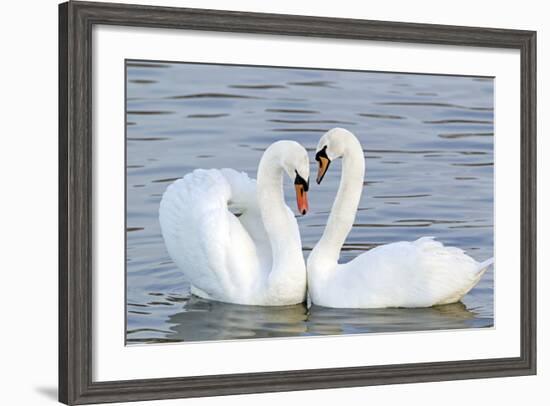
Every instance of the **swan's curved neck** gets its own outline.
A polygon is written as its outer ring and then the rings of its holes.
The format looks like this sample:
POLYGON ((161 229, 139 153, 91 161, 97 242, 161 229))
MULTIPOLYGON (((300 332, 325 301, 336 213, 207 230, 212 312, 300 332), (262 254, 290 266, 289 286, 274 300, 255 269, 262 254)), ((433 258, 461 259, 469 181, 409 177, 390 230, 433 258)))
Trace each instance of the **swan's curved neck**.
POLYGON ((296 225, 294 217, 285 204, 283 186, 283 179, 284 171, 281 165, 281 152, 276 148, 270 147, 264 154, 259 165, 257 179, 257 185, 258 201, 262 218, 266 232, 269 238, 272 250, 272 267, 269 279, 271 284, 276 284, 279 279, 286 279, 293 272, 305 272, 300 238, 296 230, 296 225))
POLYGON ((339 188, 325 229, 322 237, 314 248, 307 262, 314 264, 324 264, 323 268, 332 268, 338 261, 341 249, 347 236, 352 228, 361 196, 363 185, 365 166, 363 151, 359 142, 355 137, 350 135, 346 140, 345 147, 342 157, 342 170, 339 188))

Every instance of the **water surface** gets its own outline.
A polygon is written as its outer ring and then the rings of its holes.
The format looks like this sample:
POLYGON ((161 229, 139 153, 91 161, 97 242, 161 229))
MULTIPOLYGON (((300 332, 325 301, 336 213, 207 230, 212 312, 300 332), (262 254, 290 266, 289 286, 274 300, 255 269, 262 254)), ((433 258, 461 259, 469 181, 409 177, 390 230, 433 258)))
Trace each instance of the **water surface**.
MULTIPOLYGON (((311 152, 312 173, 316 172, 313 153, 320 136, 331 127, 344 127, 353 132, 363 144, 367 167, 364 190, 355 224, 342 251, 341 261, 345 262, 378 245, 432 235, 443 243, 461 248, 478 261, 493 256, 493 80, 488 78, 342 71, 127 61, 127 344, 410 331, 487 327, 493 325, 493 269, 489 270, 478 284, 460 303, 424 309, 332 309, 303 305, 280 307, 241 306, 207 301, 189 295, 189 282, 170 259, 165 249, 158 222, 158 207, 163 192, 172 181, 197 168, 233 167, 255 177, 257 165, 264 149, 277 139, 297 140, 311 152)), ((298 219, 306 257, 322 233, 338 186, 341 164, 340 160, 333 163, 321 186, 312 185, 309 214, 298 219)), ((294 209, 295 199, 291 180, 285 180, 286 202, 294 209)))

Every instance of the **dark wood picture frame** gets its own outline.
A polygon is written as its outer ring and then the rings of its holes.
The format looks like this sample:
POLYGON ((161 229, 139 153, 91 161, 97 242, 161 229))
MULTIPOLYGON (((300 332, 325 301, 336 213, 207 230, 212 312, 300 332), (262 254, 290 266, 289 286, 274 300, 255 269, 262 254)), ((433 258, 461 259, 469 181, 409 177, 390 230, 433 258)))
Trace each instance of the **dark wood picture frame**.
POLYGON ((68 404, 79 404, 207 396, 434 381, 526 375, 536 374, 536 32, 528 31, 314 17, 99 3, 71 2, 59 5, 59 401, 68 404), (518 49, 521 60, 521 227, 521 352, 518 358, 509 358, 324 369, 122 381, 94 382, 92 378, 92 159, 92 27, 96 24, 299 36, 518 49))

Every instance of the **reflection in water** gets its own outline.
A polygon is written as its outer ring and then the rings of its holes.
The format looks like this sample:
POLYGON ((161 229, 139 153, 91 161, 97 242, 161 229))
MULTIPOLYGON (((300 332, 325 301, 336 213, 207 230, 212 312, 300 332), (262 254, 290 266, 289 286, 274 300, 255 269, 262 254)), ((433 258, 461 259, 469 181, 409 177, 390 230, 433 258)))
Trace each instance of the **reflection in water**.
MULTIPOLYGON (((336 126, 348 128, 356 134, 365 149, 366 177, 355 224, 342 249, 341 262, 346 262, 365 251, 386 243, 432 236, 449 245, 459 247, 480 261, 493 256, 493 141, 494 137, 493 80, 488 78, 250 67, 129 61, 127 65, 126 145, 127 215, 126 243, 127 311, 127 343, 147 343, 407 331, 484 327, 493 326, 493 270, 489 271, 460 304, 424 309, 395 309, 361 310, 297 306, 279 308, 249 307, 204 301, 191 296, 188 281, 169 258, 163 243, 158 222, 158 206, 163 192, 170 183, 196 168, 230 167, 243 171, 255 179, 258 162, 265 148, 278 139, 298 140, 312 155, 322 132, 336 126)), ((305 258, 319 239, 326 223, 339 182, 341 162, 336 160, 321 186, 311 185, 309 215, 298 218, 305 258)), ((294 207, 292 181, 284 184, 288 205, 294 207)), ((317 169, 312 158, 312 174, 317 169)))
POLYGON ((166 335, 169 339, 181 341, 216 340, 246 338, 260 338, 281 337, 303 335, 307 333, 307 328, 305 322, 307 318, 307 309, 304 304, 276 307, 252 306, 246 306, 209 301, 192 296, 186 306, 185 311, 171 316, 167 322, 175 324, 169 328, 174 333, 166 335))
POLYGON ((393 308, 385 309, 336 309, 314 306, 310 309, 308 334, 324 335, 331 334, 335 335, 346 334, 392 332, 403 331, 417 331, 419 326, 431 330, 464 328, 473 327, 471 321, 475 319, 476 314, 468 310, 464 304, 458 303, 448 305, 410 309, 393 308))
POLYGON ((167 321, 170 326, 168 331, 164 331, 164 338, 151 337, 151 333, 160 333, 154 330, 132 331, 133 335, 141 335, 132 342, 137 343, 202 341, 234 339, 267 338, 298 336, 333 335, 390 332, 417 331, 420 324, 426 329, 435 330, 480 327, 486 326, 488 321, 476 318, 477 314, 467 309, 463 303, 458 303, 427 308, 407 309, 334 309, 314 305, 308 309, 305 304, 277 307, 246 306, 209 301, 191 295, 183 311, 170 315, 167 321))

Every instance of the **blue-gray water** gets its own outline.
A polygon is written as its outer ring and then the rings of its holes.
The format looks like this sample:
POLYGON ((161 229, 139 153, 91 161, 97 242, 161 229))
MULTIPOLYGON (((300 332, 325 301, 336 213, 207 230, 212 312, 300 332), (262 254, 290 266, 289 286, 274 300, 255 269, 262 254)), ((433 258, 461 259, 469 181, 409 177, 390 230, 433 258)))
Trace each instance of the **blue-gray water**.
MULTIPOLYGON (((303 305, 269 308, 233 305, 206 301, 189 295, 189 283, 170 259, 164 247, 158 222, 158 207, 163 192, 171 182, 196 168, 230 167, 246 172, 253 178, 263 150, 275 140, 291 139, 302 143, 311 153, 312 173, 316 172, 313 154, 320 136, 327 130, 336 126, 348 129, 358 136, 364 148, 367 168, 365 186, 355 225, 346 242, 341 259, 346 261, 379 244, 433 235, 447 245, 460 247, 479 261, 493 256, 493 79, 481 78, 383 73, 249 67, 128 61, 127 66, 127 344, 148 343, 427 330, 493 326, 493 273, 492 268, 461 303, 424 309, 391 309, 369 310, 331 309, 303 305)), ((306 257, 322 233, 339 182, 340 164, 339 160, 332 165, 321 186, 312 183, 310 191, 310 213, 298 219, 306 257)), ((295 203, 291 181, 286 179, 286 201, 293 210, 295 203)))

